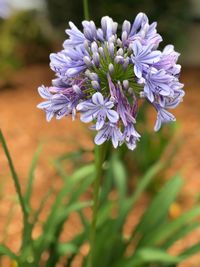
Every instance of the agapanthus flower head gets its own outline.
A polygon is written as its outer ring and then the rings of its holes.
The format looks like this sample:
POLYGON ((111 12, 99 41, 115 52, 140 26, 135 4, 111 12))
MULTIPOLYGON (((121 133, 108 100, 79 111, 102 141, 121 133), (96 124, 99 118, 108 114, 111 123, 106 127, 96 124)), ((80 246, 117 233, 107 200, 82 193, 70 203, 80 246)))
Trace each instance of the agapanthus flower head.
POLYGON ((168 110, 176 107, 181 101, 184 95, 183 86, 178 79, 181 67, 177 62, 179 55, 174 49, 173 45, 166 46, 163 51, 158 50, 159 43, 163 40, 156 30, 156 23, 149 24, 147 16, 143 13, 139 13, 136 17, 132 24, 126 20, 122 25, 122 32, 118 37, 117 32, 118 24, 111 19, 110 17, 106 16, 101 19, 101 27, 98 28, 93 21, 82 21, 83 30, 79 30, 72 22, 69 23, 70 29, 65 30, 69 38, 64 42, 62 51, 50 55, 50 67, 55 72, 56 78, 52 82, 52 87, 39 86, 39 93, 46 101, 37 106, 44 110, 48 121, 54 116, 58 119, 71 114, 74 120, 78 111, 80 114, 80 120, 85 123, 93 123, 92 129, 98 132, 94 141, 98 146, 110 139, 115 148, 125 143, 129 149, 133 150, 136 146, 137 142, 140 138, 140 134, 136 130, 136 121, 139 110, 139 101, 147 101, 154 107, 157 112, 157 119, 154 128, 157 132, 163 123, 167 123, 176 119, 168 110))

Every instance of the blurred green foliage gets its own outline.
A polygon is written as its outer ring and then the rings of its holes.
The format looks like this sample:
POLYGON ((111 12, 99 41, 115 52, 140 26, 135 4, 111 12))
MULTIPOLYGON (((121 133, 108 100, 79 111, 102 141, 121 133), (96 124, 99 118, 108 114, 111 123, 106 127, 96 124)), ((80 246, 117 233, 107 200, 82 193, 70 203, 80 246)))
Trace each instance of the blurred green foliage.
MULTIPOLYGON (((158 21, 158 32, 162 35, 164 40, 163 44, 172 43, 176 44, 180 48, 187 39, 186 34, 187 27, 190 22, 190 17, 191 1, 187 0, 175 0, 171 1, 165 0, 159 1, 161 0, 94 0, 96 1, 89 0, 89 8, 90 18, 95 21, 98 25, 102 16, 109 15, 120 24, 126 19, 133 21, 138 12, 145 12, 151 21, 149 22, 158 21)), ((83 5, 81 0, 46 0, 47 4, 49 17, 53 25, 60 28, 62 30, 68 27, 68 21, 70 20, 80 26, 83 19, 83 5)))
MULTIPOLYGON (((166 183, 164 187, 158 192, 145 210, 135 227, 129 229, 128 236, 125 230, 126 223, 130 214, 134 214, 136 205, 149 184, 165 166, 166 162, 159 161, 150 168, 139 180, 134 192, 128 193, 127 173, 117 154, 113 153, 104 165, 104 174, 102 182, 100 197, 100 204, 97 223, 97 232, 95 245, 93 266, 98 267, 174 267, 200 251, 200 243, 198 242, 179 252, 177 256, 173 256, 167 251, 177 241, 183 238, 194 230, 199 229, 200 225, 198 218, 200 214, 199 204, 175 218, 169 217, 169 209, 176 199, 183 184, 181 177, 176 175, 166 183), (115 191, 115 197, 110 196, 115 191)), ((63 163, 70 159, 79 158, 79 153, 66 154, 56 160, 54 165, 63 182, 62 188, 55 194, 50 188, 42 200, 38 210, 33 210, 31 203, 31 199, 33 191, 33 183, 38 160, 41 152, 41 147, 35 154, 30 170, 25 195, 21 191, 21 186, 2 133, 0 131, 0 140, 7 158, 22 210, 24 220, 21 247, 17 254, 13 252, 4 244, 0 244, 0 255, 5 255, 15 262, 15 266, 24 267, 56 267, 58 262, 62 262, 61 266, 72 267, 78 255, 82 267, 87 267, 88 253, 82 253, 83 247, 87 246, 90 224, 86 210, 92 205, 89 196, 89 188, 94 181, 95 167, 93 163, 85 165, 76 170, 72 175, 68 175, 63 168, 63 163), (81 224, 80 231, 73 236, 67 243, 60 240, 65 224, 74 213, 78 216, 81 224), (45 207, 48 199, 53 193, 54 201, 45 220, 40 221, 40 214, 45 207), (32 232, 39 222, 42 228, 41 234, 37 238, 33 238, 32 232)))
POLYGON ((36 11, 22 11, 13 15, 9 18, 3 21, 1 21, 0 26, 1 41, 0 44, 0 71, 1 75, 0 78, 6 80, 10 79, 11 71, 25 65, 34 63, 39 62, 46 62, 48 58, 49 52, 51 51, 52 43, 50 39, 46 33, 43 26, 44 22, 38 15, 36 11))

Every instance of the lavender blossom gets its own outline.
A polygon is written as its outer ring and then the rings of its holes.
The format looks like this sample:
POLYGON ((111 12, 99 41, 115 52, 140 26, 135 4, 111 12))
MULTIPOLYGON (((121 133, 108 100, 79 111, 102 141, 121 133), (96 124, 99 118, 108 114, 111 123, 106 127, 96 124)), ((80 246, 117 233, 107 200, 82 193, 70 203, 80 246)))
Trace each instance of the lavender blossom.
POLYGON ((120 130, 117 126, 117 125, 109 123, 106 123, 103 128, 99 131, 95 138, 95 142, 97 145, 101 145, 102 144, 106 141, 110 140, 111 138, 112 143, 115 149, 116 148, 117 148, 119 144, 122 140, 122 134, 120 130))
POLYGON ((132 61, 134 65, 134 69, 135 75, 139 78, 143 77, 142 76, 143 70, 147 69, 151 66, 157 62, 159 62, 161 53, 160 51, 152 51, 152 45, 146 46, 142 46, 142 45, 139 41, 135 41, 131 46, 131 47, 133 51, 134 55, 131 56, 132 61))
POLYGON ((114 106, 113 102, 104 99, 102 94, 97 92, 98 93, 93 94, 92 99, 93 100, 89 100, 79 103, 77 107, 77 110, 81 112, 81 118, 80 116, 81 121, 85 122, 86 123, 91 122, 95 119, 97 119, 96 126, 96 130, 100 130, 103 126, 105 123, 106 117, 110 123, 115 123, 118 121, 119 117, 118 113, 114 110, 110 109, 114 106))
POLYGON ((155 108, 157 112, 157 117, 155 127, 155 131, 159 130, 162 124, 174 121, 175 117, 167 110, 176 108, 182 100, 184 95, 183 86, 179 81, 179 76, 181 67, 177 62, 179 55, 174 49, 173 45, 167 45, 162 52, 158 48, 162 38, 157 32, 156 27, 156 23, 149 24, 147 16, 143 13, 139 13, 136 17, 132 24, 126 19, 122 25, 122 31, 120 36, 117 36, 117 30, 118 24, 108 16, 101 18, 101 26, 99 29, 93 21, 82 21, 83 31, 79 30, 72 22, 69 23, 70 29, 65 30, 69 38, 64 41, 62 51, 50 55, 50 67, 55 72, 56 78, 52 82, 52 87, 39 87, 39 94, 46 100, 39 104, 38 108, 43 109, 46 113, 47 120, 50 121, 54 116, 58 119, 71 114, 73 119, 75 119, 77 110, 80 114, 80 120, 86 123, 93 123, 93 129, 98 132, 94 140, 98 146, 110 139, 115 148, 125 143, 129 149, 134 150, 140 138, 140 134, 136 130, 140 99, 142 98, 155 108))

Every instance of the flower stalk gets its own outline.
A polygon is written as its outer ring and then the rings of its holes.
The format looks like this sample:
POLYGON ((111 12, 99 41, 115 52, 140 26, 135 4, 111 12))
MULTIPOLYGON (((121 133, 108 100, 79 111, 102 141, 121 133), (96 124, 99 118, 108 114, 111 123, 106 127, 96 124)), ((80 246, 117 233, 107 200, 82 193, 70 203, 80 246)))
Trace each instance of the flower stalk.
POLYGON ((84 16, 85 20, 89 20, 89 13, 88 0, 83 0, 83 2, 84 16))
POLYGON ((95 145, 95 180, 93 186, 93 202, 92 215, 92 219, 89 236, 90 248, 87 267, 92 267, 93 265, 94 256, 94 252, 96 236, 96 230, 98 214, 99 204, 99 197, 101 180, 103 171, 102 166, 105 159, 106 153, 106 144, 104 144, 100 146, 95 145))

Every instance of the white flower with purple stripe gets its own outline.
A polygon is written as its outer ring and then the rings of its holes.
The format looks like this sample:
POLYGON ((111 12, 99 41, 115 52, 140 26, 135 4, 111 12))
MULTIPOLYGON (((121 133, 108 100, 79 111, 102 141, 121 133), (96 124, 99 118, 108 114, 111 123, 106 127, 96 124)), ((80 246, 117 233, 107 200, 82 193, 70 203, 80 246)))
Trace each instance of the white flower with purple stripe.
POLYGON ((156 50, 154 51, 152 51, 152 45, 146 46, 142 46, 140 42, 139 41, 135 41, 131 46, 131 47, 133 51, 134 55, 131 56, 131 59, 134 64, 134 69, 135 75, 139 78, 141 78, 143 73, 143 70, 147 69, 150 66, 154 64, 160 60, 161 52, 156 50))
POLYGON ((109 123, 105 123, 104 125, 97 134, 94 141, 95 141, 95 144, 100 145, 107 141, 111 139, 112 143, 114 148, 117 148, 119 144, 122 140, 122 134, 120 130, 117 125, 109 123))
POLYGON ((153 102, 155 98, 155 95, 160 95, 169 97, 171 96, 172 97, 174 93, 173 89, 171 86, 172 81, 173 83, 174 77, 170 75, 164 70, 157 70, 153 68, 151 69, 149 69, 147 75, 146 73, 145 81, 144 92, 149 100, 149 101, 153 102))
POLYGON ((119 119, 119 117, 118 113, 114 110, 111 109, 114 107, 114 103, 108 100, 104 100, 104 99, 103 95, 99 92, 98 92, 93 95, 91 100, 82 102, 78 104, 77 109, 81 113, 80 120, 86 123, 92 122, 95 118, 97 120, 96 123, 96 130, 100 130, 103 126, 105 124, 106 118, 112 123, 116 123, 119 119))

